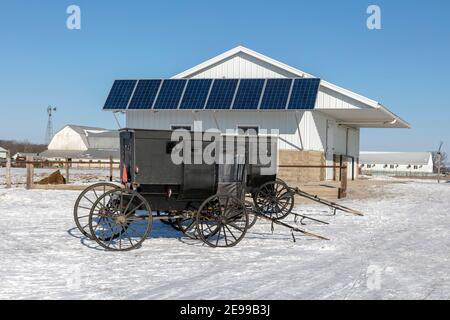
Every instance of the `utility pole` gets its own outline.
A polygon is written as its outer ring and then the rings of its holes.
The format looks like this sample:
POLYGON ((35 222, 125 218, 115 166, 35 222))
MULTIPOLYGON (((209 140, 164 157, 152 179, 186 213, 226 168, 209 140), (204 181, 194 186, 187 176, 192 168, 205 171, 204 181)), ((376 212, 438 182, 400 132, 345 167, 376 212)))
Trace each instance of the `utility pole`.
POLYGON ((442 182, 441 181, 441 158, 442 160, 441 154, 442 156, 441 152, 443 144, 443 143, 441 140, 437 154, 438 170, 438 183, 442 182))

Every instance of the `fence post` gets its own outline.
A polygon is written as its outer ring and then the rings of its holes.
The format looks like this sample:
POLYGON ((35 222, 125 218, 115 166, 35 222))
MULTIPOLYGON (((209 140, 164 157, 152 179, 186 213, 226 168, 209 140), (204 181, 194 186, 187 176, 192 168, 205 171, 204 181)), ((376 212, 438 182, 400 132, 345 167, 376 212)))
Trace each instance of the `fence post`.
POLYGON ((26 189, 29 190, 33 188, 34 181, 34 162, 33 164, 34 158, 31 156, 27 156, 26 159, 27 178, 26 181, 26 189))
POLYGON ((342 169, 341 174, 341 186, 339 189, 339 196, 338 194, 339 199, 341 199, 347 197, 347 182, 348 176, 347 169, 347 165, 344 164, 341 168, 342 169))
POLYGON ((11 152, 7 151, 6 156, 6 188, 11 188, 11 160, 10 153, 11 152))
POLYGON ((66 158, 66 184, 69 184, 70 180, 69 165, 69 160, 70 159, 66 158))
POLYGON ((109 181, 112 182, 113 180, 113 158, 114 157, 110 156, 110 162, 109 166, 110 172, 109 181))

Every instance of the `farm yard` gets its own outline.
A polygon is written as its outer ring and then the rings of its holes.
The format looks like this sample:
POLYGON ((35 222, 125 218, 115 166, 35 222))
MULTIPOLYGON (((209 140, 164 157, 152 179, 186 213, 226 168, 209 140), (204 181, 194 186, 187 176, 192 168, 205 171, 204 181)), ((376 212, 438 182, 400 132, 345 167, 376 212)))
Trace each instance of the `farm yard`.
MULTIPOLYGON (((342 213, 332 216, 327 207, 310 204, 297 204, 296 211, 331 223, 325 226, 311 221, 301 228, 329 237, 332 241, 322 241, 297 234, 295 243, 289 231, 276 225, 272 234, 270 222, 259 221, 248 233, 245 239, 234 248, 212 249, 197 241, 183 237, 169 226, 155 221, 151 235, 138 250, 117 253, 104 251, 94 242, 81 236, 73 221, 73 205, 80 191, 25 190, 23 186, 4 190, 4 182, 0 180, 0 258, 3 270, 0 276, 0 299, 274 299, 450 299, 449 246, 450 184, 421 180, 381 178, 358 181, 358 192, 349 189, 350 198, 340 203, 365 213, 364 217, 351 216, 342 213)), ((88 184, 99 181, 94 177, 102 174, 85 170, 73 174, 75 184, 88 184)), ((13 181, 22 179, 22 169, 13 169, 13 181)), ((108 170, 104 170, 104 177, 108 177, 108 170)))

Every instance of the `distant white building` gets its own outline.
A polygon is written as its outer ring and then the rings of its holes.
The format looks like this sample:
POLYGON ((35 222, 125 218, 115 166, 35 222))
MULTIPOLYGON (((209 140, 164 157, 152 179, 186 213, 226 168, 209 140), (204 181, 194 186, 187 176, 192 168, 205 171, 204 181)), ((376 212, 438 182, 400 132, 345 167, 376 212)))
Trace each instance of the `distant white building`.
POLYGON ((7 150, 1 147, 0 148, 0 160, 6 160, 7 154, 7 150))
POLYGON ((39 155, 51 161, 58 161, 68 159, 72 161, 84 161, 88 162, 107 161, 112 157, 114 161, 119 161, 119 150, 120 146, 119 137, 120 132, 101 128, 72 125, 67 125, 55 134, 47 148, 49 149, 39 155))
POLYGON ((429 152, 361 152, 359 157, 360 161, 360 167, 363 174, 396 176, 416 176, 429 175, 433 174, 433 165, 432 154, 429 152))

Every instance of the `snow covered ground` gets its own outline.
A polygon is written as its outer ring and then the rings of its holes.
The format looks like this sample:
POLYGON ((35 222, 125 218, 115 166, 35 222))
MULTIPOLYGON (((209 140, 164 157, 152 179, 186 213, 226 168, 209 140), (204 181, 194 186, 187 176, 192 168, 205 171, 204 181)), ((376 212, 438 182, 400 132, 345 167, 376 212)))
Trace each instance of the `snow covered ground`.
POLYGON ((184 238, 167 226, 155 221, 153 233, 140 250, 123 253, 104 252, 94 243, 81 237, 72 220, 72 206, 79 192, 12 189, 0 189, 0 257, 2 271, 0 275, 0 299, 44 299, 48 298, 81 299, 328 299, 450 299, 450 218, 450 185, 415 181, 390 184, 384 188, 382 197, 365 200, 347 200, 342 203, 366 213, 365 218, 340 214, 331 217, 325 207, 313 205, 302 206, 298 209, 330 222, 328 226, 310 223, 304 228, 328 237, 332 241, 322 241, 297 235, 297 243, 293 242, 289 231, 276 226, 272 236, 270 224, 259 222, 236 248, 212 249, 198 242, 184 238))

